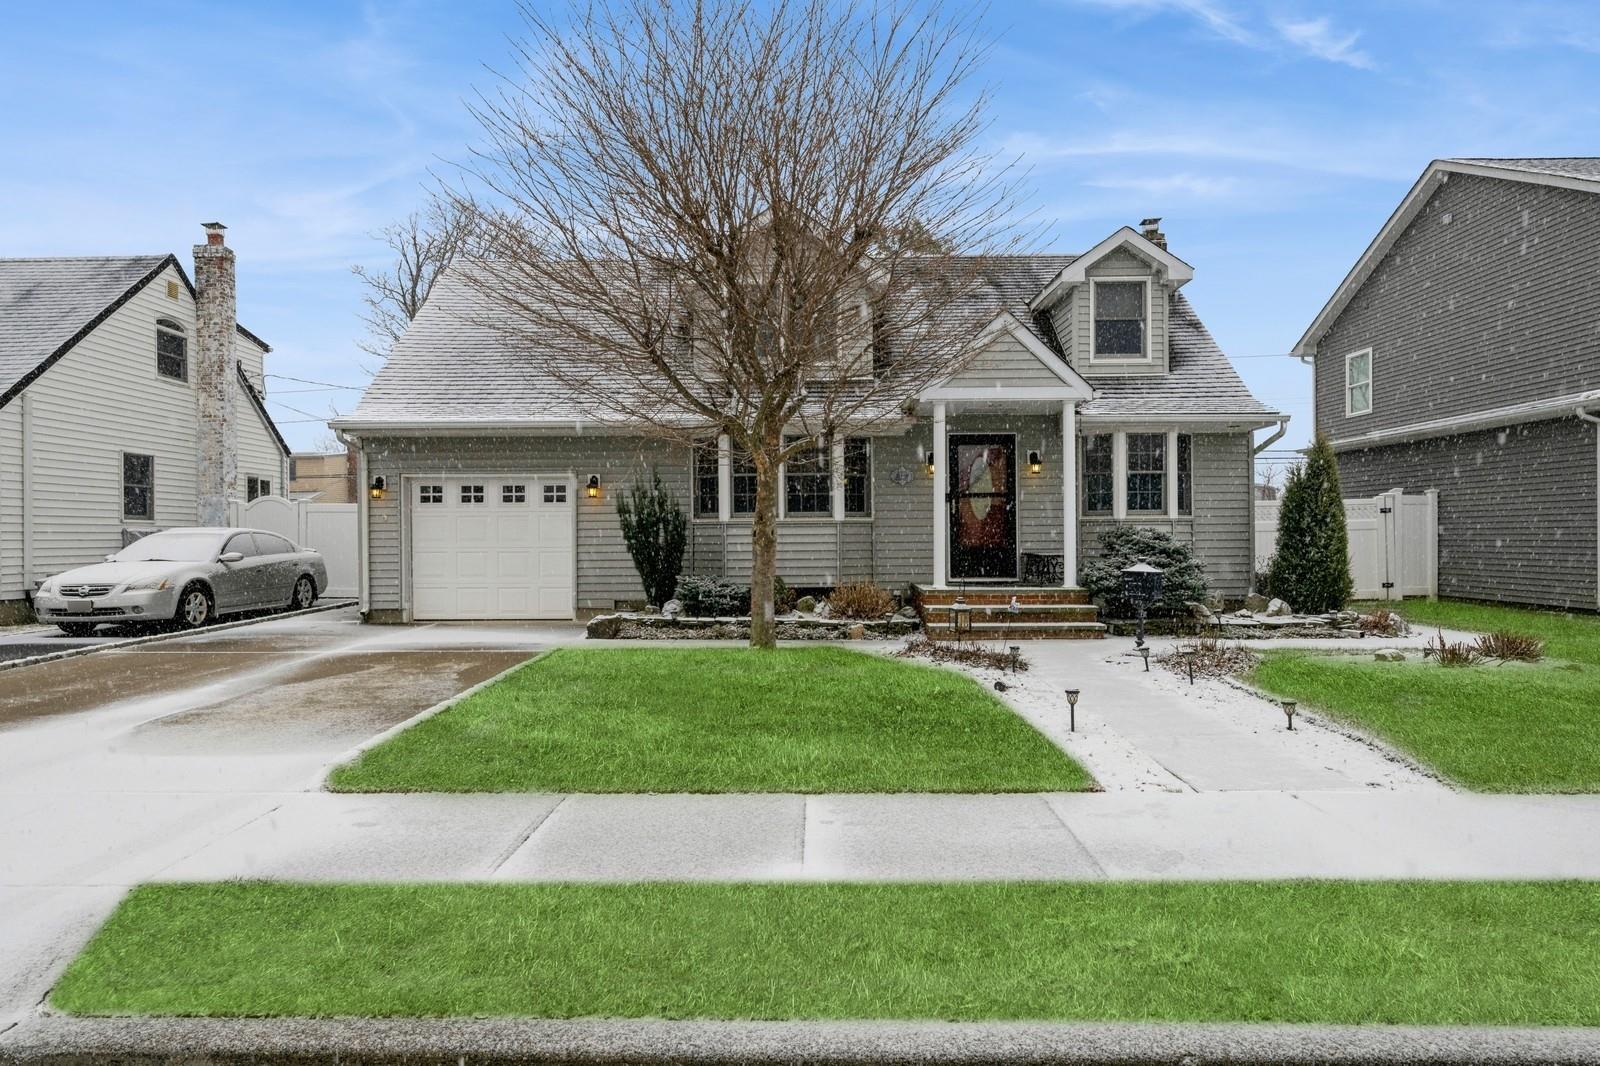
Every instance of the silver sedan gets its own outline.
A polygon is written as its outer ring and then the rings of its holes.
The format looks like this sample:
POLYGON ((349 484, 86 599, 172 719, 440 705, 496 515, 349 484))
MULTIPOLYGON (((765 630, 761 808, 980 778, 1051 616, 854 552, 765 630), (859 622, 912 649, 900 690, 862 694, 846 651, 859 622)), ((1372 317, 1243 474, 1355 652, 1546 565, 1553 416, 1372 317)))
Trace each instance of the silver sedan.
POLYGON ((70 635, 86 635, 99 623, 170 622, 184 628, 198 628, 221 616, 254 610, 311 607, 327 584, 327 570, 321 555, 272 532, 241 528, 177 528, 149 534, 99 563, 69 571, 46 580, 34 594, 35 614, 70 635))

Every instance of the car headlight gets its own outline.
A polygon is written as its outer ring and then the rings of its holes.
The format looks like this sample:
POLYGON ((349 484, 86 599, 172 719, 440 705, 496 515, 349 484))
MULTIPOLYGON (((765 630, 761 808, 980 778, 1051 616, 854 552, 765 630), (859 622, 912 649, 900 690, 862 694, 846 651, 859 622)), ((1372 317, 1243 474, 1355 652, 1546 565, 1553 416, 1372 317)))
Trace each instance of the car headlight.
POLYGON ((124 587, 124 591, 157 591, 164 590, 169 587, 170 583, 169 579, 163 578, 146 578, 128 582, 124 587))
POLYGON ((55 578, 51 577, 44 580, 36 591, 39 594, 50 595, 54 593, 55 587, 55 578))

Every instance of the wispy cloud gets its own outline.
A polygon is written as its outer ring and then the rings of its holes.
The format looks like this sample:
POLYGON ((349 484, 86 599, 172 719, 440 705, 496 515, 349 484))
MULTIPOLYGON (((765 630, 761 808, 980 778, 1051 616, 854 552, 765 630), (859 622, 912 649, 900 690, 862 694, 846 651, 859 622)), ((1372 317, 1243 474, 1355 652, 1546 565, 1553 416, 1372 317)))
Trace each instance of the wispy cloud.
POLYGON ((1360 35, 1359 31, 1343 32, 1334 28, 1329 18, 1324 16, 1298 20, 1280 19, 1274 21, 1274 27, 1284 41, 1312 56, 1331 62, 1343 64, 1360 69, 1373 69, 1376 65, 1371 56, 1356 47, 1360 35))
POLYGON ((1241 182, 1232 176, 1208 175, 1180 172, 1171 174, 1107 175, 1085 179, 1082 184, 1095 188, 1134 192, 1162 198, 1185 196, 1198 199, 1216 199, 1229 197, 1241 188, 1241 182))
POLYGON ((1253 46, 1258 45, 1258 38, 1233 12, 1211 0, 1082 0, 1095 6, 1139 14, 1150 15, 1168 12, 1190 17, 1217 36, 1235 43, 1253 46))

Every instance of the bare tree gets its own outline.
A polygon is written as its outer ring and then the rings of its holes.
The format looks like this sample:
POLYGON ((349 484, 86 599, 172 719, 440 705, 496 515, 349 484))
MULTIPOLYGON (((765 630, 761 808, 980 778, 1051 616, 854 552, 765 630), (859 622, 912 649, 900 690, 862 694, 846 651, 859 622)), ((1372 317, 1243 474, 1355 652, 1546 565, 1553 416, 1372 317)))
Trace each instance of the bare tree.
POLYGON ((540 375, 559 383, 594 421, 687 444, 725 434, 754 470, 751 643, 775 644, 774 589, 780 463, 824 464, 836 436, 905 422, 916 393, 970 361, 981 329, 997 310, 982 290, 983 257, 1015 246, 1010 172, 978 149, 988 94, 970 83, 986 51, 971 19, 822 0, 687 0, 613 0, 612 5, 581 8, 562 26, 527 5, 518 68, 473 108, 485 134, 455 207, 485 219, 481 239, 464 251, 462 276, 480 297, 483 321, 500 330, 540 375))
POLYGON ((414 212, 378 232, 373 238, 382 241, 393 254, 393 259, 378 270, 358 265, 350 268, 365 284, 363 320, 368 329, 368 339, 359 344, 365 352, 385 359, 429 296, 436 281, 461 250, 472 229, 470 216, 448 198, 435 198, 425 210, 414 212))

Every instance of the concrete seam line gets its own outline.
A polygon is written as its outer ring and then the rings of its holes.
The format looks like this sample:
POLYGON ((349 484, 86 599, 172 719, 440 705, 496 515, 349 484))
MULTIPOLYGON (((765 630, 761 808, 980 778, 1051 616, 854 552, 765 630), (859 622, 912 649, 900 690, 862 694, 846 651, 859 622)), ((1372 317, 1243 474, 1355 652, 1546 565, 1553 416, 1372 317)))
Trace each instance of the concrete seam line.
POLYGON ((1094 870, 1098 877, 1104 880, 1109 880, 1109 875, 1097 857, 1088 846, 1073 829, 1065 817, 1052 801, 1052 794, 1045 794, 1040 797, 1047 808, 1077 846, 1081 849, 1092 865, 1094 870))
POLYGON ((762 1022, 512 1019, 321 1019, 89 1018, 43 1013, 28 1019, 0 1040, 0 1062, 164 1062, 197 1060, 242 1063, 354 1059, 371 1064, 443 1060, 677 1064, 907 1063, 912 1062, 1027 1064, 1170 1064, 1176 1062, 1425 1064, 1600 1063, 1600 1029, 1288 1024, 1028 1022, 968 1023, 897 1021, 762 1022))
POLYGON ((185 630, 134 637, 107 643, 64 650, 0 663, 0 672, 55 661, 108 651, 206 635, 261 623, 339 609, 353 604, 354 600, 340 600, 303 609, 264 616, 217 623, 197 630, 185 630))
POLYGON ((320 770, 317 778, 310 787, 309 791, 327 791, 326 780, 331 772, 354 761, 367 751, 474 695, 550 654, 552 649, 544 649, 535 652, 528 658, 480 682, 457 694, 421 711, 409 718, 387 728, 334 758, 320 770))
POLYGON ((521 834, 517 840, 493 861, 488 875, 492 877, 547 824, 551 821, 556 813, 571 797, 564 794, 552 807, 530 825, 525 833, 521 834))

